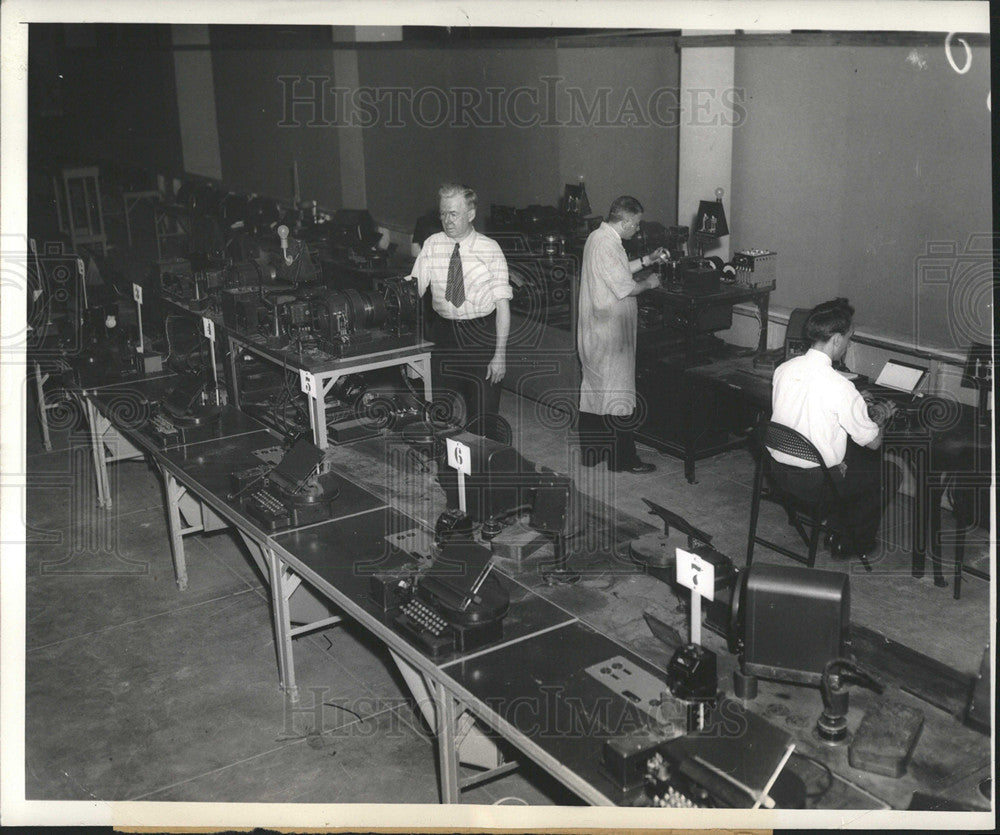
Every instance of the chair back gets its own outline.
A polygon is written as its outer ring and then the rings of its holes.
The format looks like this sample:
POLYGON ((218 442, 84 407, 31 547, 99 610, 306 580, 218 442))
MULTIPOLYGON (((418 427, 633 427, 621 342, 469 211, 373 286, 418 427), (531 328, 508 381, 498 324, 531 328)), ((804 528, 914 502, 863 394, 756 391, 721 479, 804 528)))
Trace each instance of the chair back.
POLYGON ((824 463, 820 454, 813 444, 802 434, 791 428, 779 423, 769 421, 762 424, 759 430, 760 443, 768 449, 784 453, 820 466, 825 469, 824 463))
POLYGON ((806 338, 804 332, 804 326, 812 309, 806 308, 794 308, 789 316, 784 343, 784 361, 803 354, 808 350, 811 344, 806 338))
POLYGON ((501 415, 489 413, 483 413, 476 417, 465 426, 465 430, 471 434, 488 438, 502 444, 510 446, 513 442, 513 432, 510 423, 501 415))

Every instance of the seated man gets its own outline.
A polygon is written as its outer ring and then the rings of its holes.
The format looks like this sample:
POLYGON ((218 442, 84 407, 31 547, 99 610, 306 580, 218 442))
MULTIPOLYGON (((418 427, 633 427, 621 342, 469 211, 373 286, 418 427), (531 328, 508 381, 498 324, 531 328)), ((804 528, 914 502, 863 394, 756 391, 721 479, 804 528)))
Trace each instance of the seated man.
MULTIPOLYGON (((854 309, 844 298, 817 305, 810 313, 804 325, 804 335, 811 345, 806 353, 779 365, 774 372, 772 398, 772 421, 796 430, 810 440, 824 460, 845 503, 843 521, 853 535, 853 541, 839 541, 834 548, 834 555, 843 557, 873 553, 884 504, 898 489, 900 473, 895 467, 883 485, 881 447, 885 424, 892 416, 889 408, 880 426, 869 415, 867 403, 853 383, 833 368, 843 358, 854 332, 852 321, 854 309)), ((817 497, 823 485, 823 477, 817 465, 778 451, 770 450, 776 464, 773 470, 780 487, 806 499, 817 497)))

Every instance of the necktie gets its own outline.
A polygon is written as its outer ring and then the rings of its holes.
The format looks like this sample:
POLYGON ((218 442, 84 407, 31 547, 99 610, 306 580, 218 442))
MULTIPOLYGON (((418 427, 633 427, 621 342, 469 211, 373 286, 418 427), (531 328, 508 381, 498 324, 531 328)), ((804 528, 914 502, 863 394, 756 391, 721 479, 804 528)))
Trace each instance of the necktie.
POLYGON ((459 244, 456 243, 450 259, 445 296, 446 301, 451 302, 453 306, 459 307, 465 302, 464 280, 461 260, 460 255, 459 244))

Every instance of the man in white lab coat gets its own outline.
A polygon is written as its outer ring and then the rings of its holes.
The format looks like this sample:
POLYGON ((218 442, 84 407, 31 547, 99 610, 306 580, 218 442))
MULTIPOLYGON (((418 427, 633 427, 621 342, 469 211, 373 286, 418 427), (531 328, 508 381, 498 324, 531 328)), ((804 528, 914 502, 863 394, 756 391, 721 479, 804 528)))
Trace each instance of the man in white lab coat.
POLYGON ((636 407, 635 370, 638 294, 661 285, 659 277, 655 272, 637 281, 633 274, 669 257, 664 248, 630 261, 622 244, 636 233, 642 220, 643 208, 635 197, 621 196, 612 203, 606 220, 588 237, 583 254, 578 316, 577 345, 582 367, 579 425, 580 444, 583 465, 594 466, 605 456, 611 471, 641 474, 655 471, 655 465, 639 460, 635 446, 631 420, 636 407))

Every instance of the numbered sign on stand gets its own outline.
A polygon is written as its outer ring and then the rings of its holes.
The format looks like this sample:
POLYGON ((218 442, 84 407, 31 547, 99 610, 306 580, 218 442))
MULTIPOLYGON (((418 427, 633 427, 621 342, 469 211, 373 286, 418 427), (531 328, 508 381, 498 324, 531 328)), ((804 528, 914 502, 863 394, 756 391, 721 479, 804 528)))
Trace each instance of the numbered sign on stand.
POLYGON ((142 320, 143 288, 138 284, 132 283, 133 293, 133 298, 137 305, 137 311, 139 338, 136 352, 140 354, 144 354, 143 318, 142 320))
POLYGON ((464 514, 467 510, 465 488, 465 475, 471 475, 471 450, 469 446, 451 438, 446 438, 447 458, 447 464, 457 471, 459 504, 459 508, 464 514))
POLYGON ((700 645, 701 629, 701 599, 713 600, 715 584, 714 566, 697 555, 678 548, 676 552, 676 579, 679 584, 691 590, 691 643, 700 645))
POLYGON ((300 390, 309 397, 314 398, 319 397, 317 382, 314 374, 301 368, 300 370, 300 390))
POLYGON ((211 361, 211 365, 215 396, 216 405, 220 405, 220 400, 215 353, 215 328, 214 321, 207 317, 202 317, 203 334, 210 342, 209 354, 211 361))

